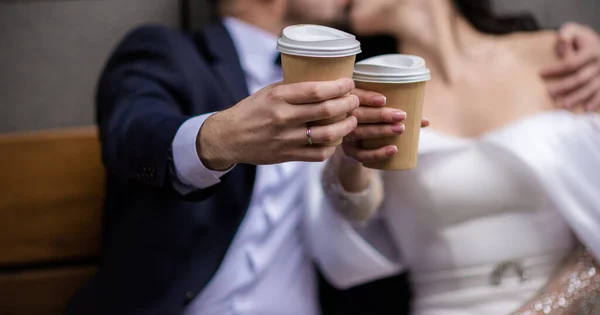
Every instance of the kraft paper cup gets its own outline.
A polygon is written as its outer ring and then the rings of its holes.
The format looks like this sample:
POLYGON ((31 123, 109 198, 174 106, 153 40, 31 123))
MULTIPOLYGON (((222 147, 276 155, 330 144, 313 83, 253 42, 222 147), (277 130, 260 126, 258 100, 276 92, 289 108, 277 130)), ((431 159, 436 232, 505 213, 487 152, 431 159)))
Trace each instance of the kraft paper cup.
POLYGON ((425 86, 426 81, 430 80, 431 76, 423 58, 416 56, 393 54, 370 58, 356 64, 353 77, 356 83, 357 88, 373 91, 383 94, 387 99, 387 106, 404 111, 407 115, 405 122, 405 132, 401 135, 376 139, 362 140, 362 146, 366 149, 375 149, 389 145, 396 145, 399 152, 391 158, 383 161, 363 164, 367 167, 382 170, 407 170, 415 168, 418 162, 418 147, 421 125, 425 86))
MULTIPOLYGON (((360 44, 353 35, 333 28, 316 25, 295 25, 285 28, 281 37, 278 41, 277 48, 281 55, 284 80, 286 84, 315 81, 331 81, 343 78, 352 78, 356 55, 361 52, 360 44)), ((344 119, 347 115, 343 115, 329 119, 311 122, 310 125, 328 125, 344 119)), ((342 138, 337 140, 324 145, 341 145, 342 138)))

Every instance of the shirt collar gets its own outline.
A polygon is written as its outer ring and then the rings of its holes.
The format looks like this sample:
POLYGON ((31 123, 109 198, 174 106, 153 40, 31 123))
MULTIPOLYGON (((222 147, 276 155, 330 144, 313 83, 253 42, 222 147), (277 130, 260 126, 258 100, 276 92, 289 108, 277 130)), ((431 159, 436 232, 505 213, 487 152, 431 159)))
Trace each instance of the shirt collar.
POLYGON ((277 37, 253 25, 247 23, 236 18, 230 17, 225 17, 223 23, 230 34, 238 51, 242 67, 247 75, 257 79, 262 82, 268 81, 276 59, 278 52, 276 48, 277 42, 277 37))

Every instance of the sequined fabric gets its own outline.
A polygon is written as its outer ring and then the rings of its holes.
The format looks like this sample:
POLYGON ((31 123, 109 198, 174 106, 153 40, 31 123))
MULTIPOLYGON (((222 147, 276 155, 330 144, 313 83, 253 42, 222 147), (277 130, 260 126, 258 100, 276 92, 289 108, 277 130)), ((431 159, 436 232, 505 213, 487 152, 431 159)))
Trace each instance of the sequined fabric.
POLYGON ((530 304, 530 308, 520 312, 514 313, 514 315, 537 315, 541 314, 562 315, 593 315, 600 314, 600 276, 597 264, 589 253, 585 252, 580 254, 574 266, 560 276, 560 291, 547 293, 542 294, 539 299, 530 304))

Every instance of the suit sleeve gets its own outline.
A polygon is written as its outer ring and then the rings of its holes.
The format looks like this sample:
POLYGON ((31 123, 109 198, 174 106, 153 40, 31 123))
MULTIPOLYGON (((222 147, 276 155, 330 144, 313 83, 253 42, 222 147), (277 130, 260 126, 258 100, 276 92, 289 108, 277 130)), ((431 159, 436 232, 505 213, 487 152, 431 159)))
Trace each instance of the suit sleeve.
MULTIPOLYGON (((181 60, 190 60, 188 67, 195 67, 193 71, 207 71, 205 65, 193 48, 193 43, 177 31, 157 26, 146 26, 133 31, 117 48, 110 59, 100 80, 97 95, 97 118, 100 130, 104 165, 111 176, 123 182, 136 182, 143 185, 172 188, 175 174, 171 170, 173 166, 172 155, 172 143, 177 132, 184 122, 190 118, 191 111, 192 93, 200 93, 192 90, 190 80, 186 78, 187 70, 181 60)), ((200 188, 200 195, 210 195, 210 189, 205 189, 204 194, 200 188)))

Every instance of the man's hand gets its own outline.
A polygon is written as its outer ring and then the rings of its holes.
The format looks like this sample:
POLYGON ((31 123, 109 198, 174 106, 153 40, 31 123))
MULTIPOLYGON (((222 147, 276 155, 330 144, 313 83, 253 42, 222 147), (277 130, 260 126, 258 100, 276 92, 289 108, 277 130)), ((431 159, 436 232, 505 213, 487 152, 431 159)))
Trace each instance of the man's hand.
POLYGON ((591 28, 574 23, 567 23, 559 31, 558 53, 561 58, 560 62, 545 69, 541 73, 543 77, 551 79, 555 81, 548 85, 549 91, 553 98, 561 99, 564 107, 571 108, 582 105, 589 111, 600 108, 600 37, 591 28))
POLYGON ((347 114, 359 107, 359 101, 356 96, 347 94, 355 87, 351 79, 341 79, 336 81, 289 84, 275 84, 267 87, 242 101, 233 107, 209 117, 204 124, 197 138, 197 150, 200 158, 207 167, 214 170, 224 170, 237 163, 243 163, 259 165, 273 164, 291 161, 324 161, 335 152, 335 146, 320 146, 319 144, 329 143, 346 136, 357 127, 357 119, 351 116, 341 121, 325 126, 311 126, 312 145, 307 144, 307 125, 313 122, 347 114))
MULTIPOLYGON (((397 153, 398 149, 394 146, 387 146, 373 150, 366 150, 361 148, 360 140, 393 136, 402 134, 405 128, 402 123, 406 118, 406 113, 400 110, 384 107, 386 103, 385 97, 378 93, 355 89, 351 93, 359 97, 361 106, 352 112, 352 116, 356 117, 358 124, 357 128, 344 139, 343 147, 345 155, 359 162, 364 163, 378 161, 388 159, 397 153)), ((422 127, 427 127, 429 122, 425 117, 422 121, 422 127)))

